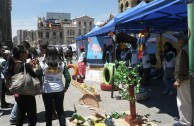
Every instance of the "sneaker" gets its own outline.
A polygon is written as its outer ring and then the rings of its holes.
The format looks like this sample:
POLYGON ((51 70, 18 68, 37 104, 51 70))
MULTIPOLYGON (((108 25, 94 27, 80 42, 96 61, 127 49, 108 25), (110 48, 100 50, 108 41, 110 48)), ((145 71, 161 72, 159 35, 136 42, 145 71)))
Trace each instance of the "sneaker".
POLYGON ((16 120, 10 120, 9 123, 10 121, 10 125, 16 125, 16 120))

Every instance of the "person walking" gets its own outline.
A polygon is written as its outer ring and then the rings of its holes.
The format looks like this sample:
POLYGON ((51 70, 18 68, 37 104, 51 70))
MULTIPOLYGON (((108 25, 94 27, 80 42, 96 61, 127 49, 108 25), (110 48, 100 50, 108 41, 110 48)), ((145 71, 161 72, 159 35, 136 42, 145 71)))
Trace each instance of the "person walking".
MULTIPOLYGON (((35 96, 30 95, 26 95, 14 94, 15 98, 15 100, 17 103, 17 113, 16 118, 17 116, 16 126, 23 126, 23 124, 25 117, 26 112, 29 123, 28 125, 31 126, 35 126, 37 122, 37 112, 36 101, 35 96)), ((23 45, 19 45, 13 48, 13 57, 10 57, 8 60, 8 70, 11 76, 12 76, 18 73, 23 72, 24 72, 24 66, 25 68, 27 73, 31 75, 33 78, 37 77, 36 73, 33 70, 28 64, 25 64, 25 62, 27 58, 28 54, 27 51, 23 45)))
POLYGON ((176 58, 175 71, 175 79, 174 86, 177 90, 177 103, 179 114, 180 117, 179 122, 176 123, 172 126, 193 126, 192 123, 192 108, 191 95, 190 88, 189 71, 189 64, 188 47, 188 38, 183 36, 178 40, 178 46, 180 47, 180 51, 177 56, 176 58))
POLYGON ((67 65, 72 64, 72 60, 73 54, 72 47, 70 46, 66 47, 68 48, 66 52, 65 53, 65 57, 67 60, 67 65))
POLYGON ((58 50, 59 54, 62 60, 63 62, 64 60, 64 56, 63 49, 60 45, 58 48, 58 50))
POLYGON ((64 94, 67 90, 70 84, 71 78, 70 80, 70 75, 63 61, 62 61, 58 51, 57 50, 54 46, 48 46, 46 50, 45 61, 40 62, 40 65, 39 70, 42 71, 42 74, 43 78, 42 83, 43 81, 42 88, 42 96, 45 108, 46 114, 46 126, 52 126, 52 114, 53 106, 51 103, 54 101, 55 106, 57 106, 56 109, 60 125, 61 126, 66 126, 66 124, 63 105, 64 98, 64 94), (65 80, 65 86, 62 80, 62 75, 64 76, 65 80))

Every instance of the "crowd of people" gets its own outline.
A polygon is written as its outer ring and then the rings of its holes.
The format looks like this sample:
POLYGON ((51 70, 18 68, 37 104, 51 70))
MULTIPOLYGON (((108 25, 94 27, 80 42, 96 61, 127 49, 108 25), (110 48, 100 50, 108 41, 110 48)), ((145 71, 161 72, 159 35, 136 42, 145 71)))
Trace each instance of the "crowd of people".
MULTIPOLYGON (((52 126, 53 113, 54 115, 56 110, 57 114, 59 121, 60 126, 66 126, 66 122, 64 112, 63 106, 64 96, 65 92, 67 91, 70 84, 71 79, 68 70, 64 61, 63 54, 59 48, 58 50, 55 46, 51 46, 44 42, 40 43, 39 46, 40 52, 43 56, 43 60, 39 61, 37 55, 30 52, 31 48, 28 42, 25 41, 20 45, 15 46, 12 51, 4 50, 0 44, 0 51, 1 75, 0 91, 1 97, 1 108, 7 108, 11 107, 11 104, 6 102, 5 97, 5 92, 9 87, 9 83, 8 83, 12 76, 21 72, 24 72, 24 68, 30 76, 34 78, 38 78, 41 83, 42 90, 41 90, 43 102, 45 107, 46 126, 52 126), (62 82, 62 74, 66 80, 62 82), (7 84, 7 89, 6 87, 7 84)), ((15 102, 10 115, 10 124, 13 124, 17 126, 22 126, 26 117, 27 117, 29 126, 35 126, 37 122, 37 111, 36 100, 34 95, 28 95, 14 94, 15 102)))
MULTIPOLYGON (((66 126, 66 124, 63 106, 64 96, 65 92, 67 91, 70 84, 71 78, 66 65, 72 64, 73 54, 72 48, 69 45, 66 52, 64 53, 62 48, 59 47, 58 49, 54 46, 50 46, 47 42, 43 42, 39 44, 40 53, 43 57, 42 61, 38 61, 38 55, 37 51, 31 48, 28 42, 24 41, 19 45, 15 46, 11 51, 3 49, 3 48, 0 44, 0 63, 1 77, 0 82, 1 108, 6 108, 11 107, 11 104, 6 102, 5 93, 10 91, 8 89, 9 85, 8 80, 14 75, 20 72, 23 72, 25 67, 27 73, 33 77, 39 79, 42 85, 42 97, 45 109, 46 126, 52 126, 52 120, 54 114, 59 120, 60 126, 66 126), (62 75, 63 75, 66 81, 62 81, 62 75)), ((192 120, 192 111, 190 90, 189 71, 188 46, 188 37, 180 37, 178 43, 179 49, 181 51, 177 51, 170 42, 166 42, 163 48, 165 49, 160 54, 163 60, 163 69, 164 71, 163 80, 165 87, 163 94, 174 95, 172 94, 177 94, 177 103, 180 119, 178 123, 174 124, 174 126, 191 126, 192 120)), ((112 45, 107 46, 104 44, 103 48, 103 52, 102 59, 104 63, 111 63, 115 60, 120 61, 124 61, 128 67, 133 67, 141 63, 140 74, 142 77, 142 86, 148 86, 151 84, 150 79, 151 69, 153 64, 153 60, 147 50, 145 45, 143 49, 143 54, 141 60, 138 56, 138 47, 130 47, 130 48, 126 45, 117 45, 115 55, 115 59, 113 58, 114 54, 114 49, 112 45)), ((35 96, 29 95, 14 94, 15 102, 10 115, 10 123, 18 126, 22 126, 27 113, 27 115, 29 126, 35 126, 37 122, 37 112, 36 101, 35 96)), ((78 78, 84 79, 86 72, 86 55, 83 45, 79 49, 80 54, 78 60, 78 78)))
MULTIPOLYGON (((163 65, 163 82, 165 86, 165 88, 163 92, 160 93, 171 95, 177 94, 177 105, 179 113, 180 118, 178 122, 173 125, 176 126, 191 126, 192 124, 192 108, 190 87, 189 74, 189 67, 188 46, 188 36, 181 34, 180 34, 178 38, 178 48, 179 52, 170 42, 165 42, 163 46, 164 51, 160 52, 160 56, 162 60, 163 65)), ((138 58, 138 48, 133 46, 129 48, 126 44, 125 46, 118 44, 116 50, 116 55, 112 46, 113 45, 106 46, 105 44, 103 47, 103 59, 104 63, 112 63, 115 61, 124 61, 126 64, 126 66, 133 67, 137 65, 138 63, 140 66, 139 73, 142 77, 142 81, 141 84, 144 88, 144 86, 148 86, 151 84, 150 79, 151 69, 154 64, 155 66, 156 59, 151 57, 151 55, 147 53, 147 48, 145 45, 143 49, 143 54, 142 58, 138 58), (114 60, 114 54, 115 58, 114 60)))

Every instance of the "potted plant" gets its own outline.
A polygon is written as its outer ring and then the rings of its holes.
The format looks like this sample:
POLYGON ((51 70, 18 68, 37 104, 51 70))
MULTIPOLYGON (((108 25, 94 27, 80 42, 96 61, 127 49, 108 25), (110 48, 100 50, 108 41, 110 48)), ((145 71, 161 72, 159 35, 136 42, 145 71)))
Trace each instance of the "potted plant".
POLYGON ((126 116, 125 120, 131 124, 138 124, 142 122, 140 120, 136 118, 136 114, 135 99, 135 93, 139 93, 140 88, 140 84, 141 78, 138 71, 140 65, 138 65, 132 68, 128 68, 125 64, 125 62, 121 61, 115 63, 117 67, 116 70, 114 78, 115 85, 120 89, 119 92, 119 93, 121 96, 121 98, 129 100, 130 104, 130 111, 131 115, 126 116))

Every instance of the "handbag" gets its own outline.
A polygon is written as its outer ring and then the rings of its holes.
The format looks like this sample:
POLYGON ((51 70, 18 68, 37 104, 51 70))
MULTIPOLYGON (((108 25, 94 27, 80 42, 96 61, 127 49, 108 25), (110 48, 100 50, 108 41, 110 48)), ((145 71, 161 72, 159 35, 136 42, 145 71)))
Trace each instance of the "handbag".
POLYGON ((36 96, 35 95, 41 94, 41 84, 38 78, 33 78, 30 74, 26 72, 25 63, 24 64, 24 72, 21 72, 11 77, 11 87, 9 89, 12 94, 30 95, 36 96))

